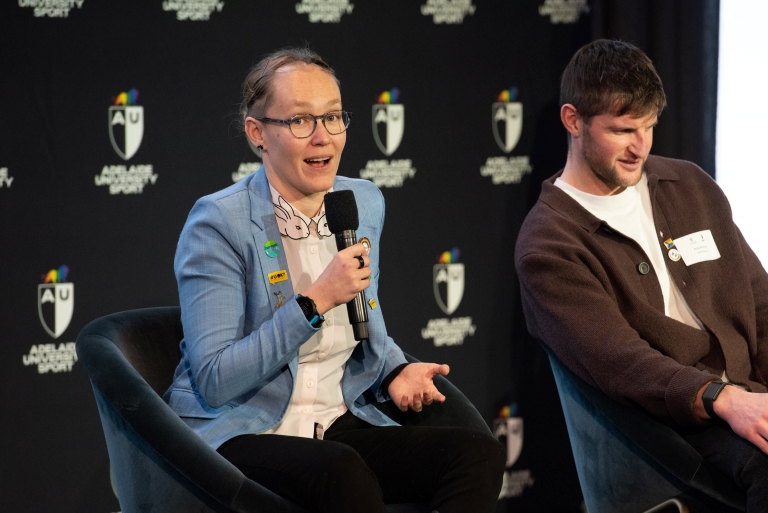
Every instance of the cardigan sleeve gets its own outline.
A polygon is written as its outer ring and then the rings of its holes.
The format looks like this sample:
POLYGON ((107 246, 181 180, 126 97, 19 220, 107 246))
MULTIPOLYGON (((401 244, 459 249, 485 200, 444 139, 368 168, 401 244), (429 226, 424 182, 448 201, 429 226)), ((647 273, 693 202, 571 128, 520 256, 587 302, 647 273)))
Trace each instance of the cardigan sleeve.
POLYGON ((749 246, 741 233, 737 228, 743 255, 748 270, 755 309, 756 335, 756 355, 752 362, 753 369, 755 373, 754 380, 764 384, 768 382, 768 275, 758 258, 749 246))
POLYGON ((672 422, 682 425, 702 425, 703 421, 694 414, 693 406, 698 390, 716 377, 694 367, 681 364, 653 347, 632 328, 620 310, 608 279, 600 272, 602 265, 595 256, 585 251, 575 252, 564 243, 562 252, 520 252, 516 264, 521 286, 523 305, 530 333, 549 346, 568 368, 586 382, 600 389, 614 400, 635 403, 666 423, 672 422))

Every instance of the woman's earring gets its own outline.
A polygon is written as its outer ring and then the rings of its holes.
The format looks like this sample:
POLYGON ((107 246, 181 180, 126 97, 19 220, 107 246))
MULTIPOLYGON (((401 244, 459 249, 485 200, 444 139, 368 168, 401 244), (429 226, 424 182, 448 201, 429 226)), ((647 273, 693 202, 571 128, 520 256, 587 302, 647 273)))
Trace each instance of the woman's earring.
POLYGON ((259 145, 256 147, 260 150, 263 150, 263 148, 264 150, 263 145, 259 145))

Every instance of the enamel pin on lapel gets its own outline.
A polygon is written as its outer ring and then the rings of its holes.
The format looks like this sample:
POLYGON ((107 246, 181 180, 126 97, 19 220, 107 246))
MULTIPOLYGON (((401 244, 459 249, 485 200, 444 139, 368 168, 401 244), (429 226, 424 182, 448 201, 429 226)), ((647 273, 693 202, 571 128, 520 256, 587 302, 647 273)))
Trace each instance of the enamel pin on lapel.
POLYGON ((370 255, 371 248, 371 244, 370 240, 366 237, 362 237, 358 242, 362 244, 365 247, 367 256, 368 255, 370 255))
POLYGON ((284 298, 281 290, 273 293, 277 298, 276 308, 281 308, 284 304, 284 298))
POLYGON ((286 270, 278 270, 280 271, 273 272, 268 274, 268 278, 269 282, 273 285, 280 282, 288 280, 288 274, 286 270))
POLYGON ((274 240, 268 240, 264 246, 264 250, 267 256, 271 258, 276 258, 280 252, 280 248, 274 240))

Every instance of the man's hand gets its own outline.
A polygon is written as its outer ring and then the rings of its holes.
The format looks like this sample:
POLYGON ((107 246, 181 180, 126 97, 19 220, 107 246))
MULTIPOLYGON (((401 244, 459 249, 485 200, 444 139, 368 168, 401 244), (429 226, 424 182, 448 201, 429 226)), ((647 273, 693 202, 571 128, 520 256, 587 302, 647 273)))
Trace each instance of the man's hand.
POLYGON ((367 279, 371 276, 370 260, 363 244, 358 243, 338 252, 326 268, 312 285, 301 293, 310 298, 315 302, 319 314, 322 315, 336 306, 347 303, 353 299, 358 293, 368 287, 371 281, 367 279), (360 268, 360 257, 363 261, 364 267, 360 268))
MULTIPOLYGON (((716 414, 730 425, 731 429, 738 435, 752 443, 768 455, 768 393, 751 393, 735 386, 725 386, 712 405, 716 414)), ((701 390, 697 401, 696 410, 701 402, 701 390)))
POLYGON ((421 411, 423 405, 428 405, 434 402, 445 402, 445 396, 438 391, 432 380, 434 376, 439 375, 447 376, 449 372, 449 366, 445 364, 425 363, 409 363, 389 385, 388 390, 390 396, 401 411, 406 412, 409 407, 417 412, 421 411))

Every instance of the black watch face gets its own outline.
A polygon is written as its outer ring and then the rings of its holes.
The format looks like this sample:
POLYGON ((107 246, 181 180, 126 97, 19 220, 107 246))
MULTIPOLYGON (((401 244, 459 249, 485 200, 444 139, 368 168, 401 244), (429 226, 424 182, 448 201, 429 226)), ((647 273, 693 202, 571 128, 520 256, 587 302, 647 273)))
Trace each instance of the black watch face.
POLYGON ((297 299, 297 300, 307 320, 310 320, 313 315, 312 310, 312 306, 311 301, 307 298, 303 296, 297 299))

